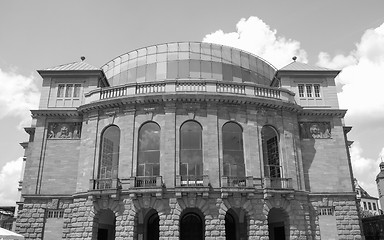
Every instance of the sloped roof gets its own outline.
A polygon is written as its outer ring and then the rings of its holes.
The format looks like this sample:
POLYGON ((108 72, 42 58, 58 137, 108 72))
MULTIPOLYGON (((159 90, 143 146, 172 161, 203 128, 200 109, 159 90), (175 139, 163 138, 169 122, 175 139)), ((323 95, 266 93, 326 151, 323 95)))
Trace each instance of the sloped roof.
POLYGON ((73 71, 92 70, 100 70, 100 68, 95 67, 89 64, 84 61, 80 61, 78 62, 74 62, 57 66, 52 67, 44 69, 42 70, 47 71, 73 71))
POLYGON ((307 64, 295 61, 293 61, 293 62, 278 70, 281 71, 281 70, 284 71, 335 71, 333 70, 321 67, 315 66, 314 66, 307 64))
POLYGON ((361 187, 356 179, 354 179, 355 188, 356 190, 360 190, 361 196, 361 198, 364 198, 377 199, 377 198, 370 195, 369 194, 366 190, 361 187))

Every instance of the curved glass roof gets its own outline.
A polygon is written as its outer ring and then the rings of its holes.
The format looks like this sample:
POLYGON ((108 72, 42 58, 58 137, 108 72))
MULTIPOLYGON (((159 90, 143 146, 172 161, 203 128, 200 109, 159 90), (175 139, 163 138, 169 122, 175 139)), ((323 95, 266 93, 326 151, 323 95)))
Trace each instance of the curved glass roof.
POLYGON ((177 42, 155 45, 142 48, 123 54, 107 63, 102 68, 111 86, 123 85, 128 83, 161 81, 179 79, 209 79, 232 82, 250 82, 269 86, 276 72, 276 68, 266 61, 254 55, 238 49, 216 44, 195 42, 177 42))

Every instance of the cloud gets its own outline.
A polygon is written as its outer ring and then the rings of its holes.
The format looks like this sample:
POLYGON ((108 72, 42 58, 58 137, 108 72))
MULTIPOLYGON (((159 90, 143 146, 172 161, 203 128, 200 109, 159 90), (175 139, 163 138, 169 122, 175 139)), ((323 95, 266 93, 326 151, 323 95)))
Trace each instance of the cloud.
POLYGON ((357 178, 361 186, 372 196, 378 197, 378 192, 376 182, 376 177, 379 172, 380 156, 384 158, 384 146, 381 151, 378 155, 378 159, 372 159, 361 156, 363 155, 363 150, 360 145, 359 142, 355 142, 352 146, 350 150, 351 157, 352 161, 352 166, 355 178, 357 178))
POLYGON ((216 32, 209 34, 204 37, 203 42, 209 42, 238 48, 252 53, 265 59, 278 68, 283 67, 291 62, 293 56, 297 56, 299 61, 306 63, 307 61, 307 54, 304 50, 300 49, 300 42, 277 35, 277 31, 266 24, 259 18, 252 16, 247 19, 243 18, 236 24, 236 32, 225 33, 221 30, 217 30, 216 32))
POLYGON ((16 160, 8 162, 3 166, 0 172, 0 186, 0 205, 5 206, 16 206, 16 201, 20 200, 18 198, 18 182, 20 179, 22 167, 22 159, 21 157, 16 160))
POLYGON ((0 69, 0 85, 2 86, 0 89, 0 119, 10 116, 15 116, 21 118, 21 125, 25 126, 27 122, 29 122, 31 118, 29 109, 35 109, 38 105, 40 94, 37 86, 35 82, 36 81, 33 76, 28 77, 18 74, 17 74, 15 70, 11 70, 7 72, 0 69))
POLYGON ((336 79, 337 83, 342 87, 342 91, 338 94, 340 106, 342 108, 348 109, 348 116, 354 123, 361 122, 367 125, 367 121, 377 122, 379 120, 384 120, 384 97, 382 97, 384 86, 384 23, 376 29, 368 29, 363 35, 359 43, 356 44, 356 48, 346 56, 340 54, 331 58, 328 53, 321 52, 318 57, 318 65, 324 67, 335 69, 339 69, 343 68, 342 71, 336 79))

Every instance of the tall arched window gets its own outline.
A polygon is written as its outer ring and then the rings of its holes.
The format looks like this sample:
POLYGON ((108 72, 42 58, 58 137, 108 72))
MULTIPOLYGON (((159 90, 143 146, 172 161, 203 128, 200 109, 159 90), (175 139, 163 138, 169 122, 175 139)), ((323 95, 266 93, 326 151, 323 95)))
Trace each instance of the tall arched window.
POLYGON ((137 172, 137 176, 160 176, 160 129, 159 125, 154 122, 147 122, 141 126, 138 136, 138 153, 137 172))
POLYGON ((281 178, 281 169, 279 157, 279 141, 278 137, 277 132, 273 127, 269 126, 263 126, 262 131, 262 144, 264 164, 265 175, 266 177, 275 178, 281 178))
POLYGON ((222 134, 223 154, 224 176, 237 177, 245 177, 245 167, 244 160, 243 145, 242 128, 237 123, 231 122, 227 122, 222 128, 222 134))
POLYGON ((108 127, 103 131, 101 139, 101 149, 99 169, 98 176, 99 181, 98 188, 111 188, 112 179, 117 179, 118 175, 119 150, 120 140, 120 130, 117 126, 113 125, 108 127))
POLYGON ((198 177, 202 177, 203 173, 203 165, 202 142, 202 128, 200 124, 194 121, 187 121, 181 126, 180 131, 180 174, 182 178, 188 176, 198 177))

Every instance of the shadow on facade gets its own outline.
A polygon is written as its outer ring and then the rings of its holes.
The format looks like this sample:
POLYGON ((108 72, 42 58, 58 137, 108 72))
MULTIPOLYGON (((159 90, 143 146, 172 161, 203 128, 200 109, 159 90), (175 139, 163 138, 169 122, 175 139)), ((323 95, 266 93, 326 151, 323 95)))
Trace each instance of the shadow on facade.
POLYGON ((269 239, 272 240, 288 240, 289 238, 290 233, 289 228, 290 230, 289 221, 289 217, 288 215, 283 209, 279 208, 273 208, 269 211, 268 218, 268 223, 269 239))

